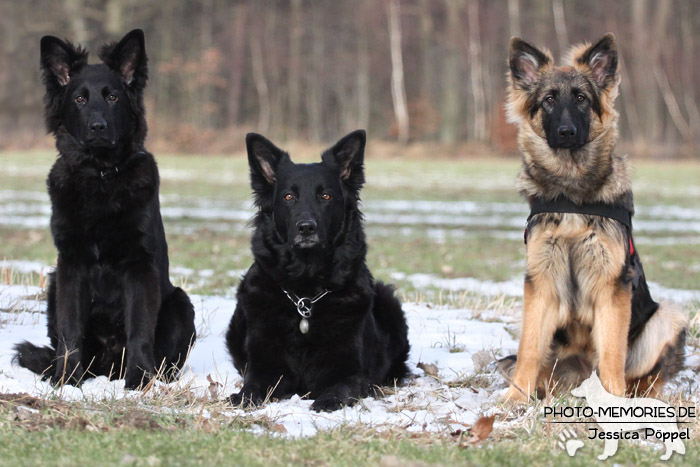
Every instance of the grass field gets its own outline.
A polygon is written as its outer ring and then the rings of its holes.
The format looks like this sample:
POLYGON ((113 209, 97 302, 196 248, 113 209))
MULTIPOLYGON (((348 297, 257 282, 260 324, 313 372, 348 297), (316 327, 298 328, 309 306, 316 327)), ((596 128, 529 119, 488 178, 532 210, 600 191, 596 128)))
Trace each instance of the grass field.
MULTIPOLYGON (((589 448, 586 456, 570 458, 556 446, 558 431, 533 413, 510 417, 509 408, 498 408, 496 429, 487 440, 473 447, 460 433, 411 433, 399 429, 384 431, 343 426, 310 438, 288 439, 275 430, 274 421, 258 420, 264 434, 249 433, 251 420, 224 416, 225 409, 212 402, 177 394, 163 404, 188 410, 157 411, 152 404, 124 401, 69 403, 56 400, 17 401, 11 397, 0 397, 0 465, 72 465, 78 457, 83 464, 167 465, 298 464, 325 465, 381 464, 388 466, 433 464, 584 465, 603 449, 601 440, 589 448), (213 416, 204 419, 196 410, 199 406, 213 416)), ((528 209, 513 188, 519 162, 514 159, 434 159, 427 153, 425 159, 372 158, 371 143, 366 161, 367 183, 363 196, 370 252, 367 260, 376 277, 396 283, 405 301, 419 301, 447 307, 465 307, 515 316, 519 313, 520 295, 512 290, 519 288, 524 266, 523 230, 528 209)), ((161 197, 173 279, 190 293, 233 297, 240 275, 250 264, 248 219, 252 216, 247 162, 242 155, 227 157, 172 156, 158 156, 162 180, 161 197)), ((633 181, 636 203, 635 238, 648 277, 664 297, 687 296, 680 304, 694 316, 700 308, 700 163, 635 161, 633 181)), ((45 267, 54 264, 56 255, 48 228, 49 205, 43 182, 55 155, 51 152, 0 153, 0 284, 43 285, 45 267)), ((614 462, 635 465, 658 461, 659 452, 648 445, 638 446, 622 441, 614 462)), ((693 423, 685 457, 674 456, 673 463, 699 464, 698 422, 693 423)), ((693 394, 671 394, 676 401, 698 400, 697 384, 693 394)), ((698 328, 694 327, 689 338, 697 354, 698 328)), ((305 154, 304 160, 317 157, 314 152, 305 154)), ((587 435, 581 426, 579 436, 587 435)))

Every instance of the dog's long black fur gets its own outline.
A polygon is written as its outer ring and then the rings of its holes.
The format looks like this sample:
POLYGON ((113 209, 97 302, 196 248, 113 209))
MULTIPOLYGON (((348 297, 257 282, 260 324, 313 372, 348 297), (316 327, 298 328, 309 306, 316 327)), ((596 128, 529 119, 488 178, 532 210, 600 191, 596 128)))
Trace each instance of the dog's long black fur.
POLYGON ((359 193, 364 181, 363 164, 366 132, 360 130, 349 134, 322 155, 322 163, 294 164, 287 154, 260 135, 249 134, 246 140, 257 214, 255 218, 252 250, 255 261, 242 280, 237 293, 238 303, 227 333, 227 345, 237 369, 244 377, 243 389, 229 398, 234 405, 243 402, 261 403, 266 397, 281 398, 294 394, 309 395, 314 401, 312 409, 329 411, 354 403, 359 397, 368 396, 373 385, 389 384, 408 375, 406 361, 409 350, 406 321, 399 301, 390 286, 374 280, 365 263, 367 248, 359 205, 359 193), (294 297, 313 297, 325 290, 331 291, 313 305, 307 335, 300 330, 301 315, 284 290, 294 297))
POLYGON ((159 206, 159 174, 154 157, 144 149, 146 126, 143 92, 147 81, 147 61, 142 30, 133 30, 118 43, 105 45, 100 53, 103 64, 87 65, 88 51, 52 36, 44 36, 41 41, 41 64, 46 91, 45 113, 48 130, 55 135, 59 156, 49 174, 47 184, 52 206, 51 230, 58 253, 56 272, 50 276, 48 291, 48 335, 52 345, 40 347, 25 341, 16 346, 16 360, 20 365, 48 378, 54 383, 77 382, 94 375, 107 375, 113 378, 125 377, 126 388, 137 388, 159 372, 167 377, 176 377, 195 338, 194 311, 187 294, 169 281, 167 245, 159 206))

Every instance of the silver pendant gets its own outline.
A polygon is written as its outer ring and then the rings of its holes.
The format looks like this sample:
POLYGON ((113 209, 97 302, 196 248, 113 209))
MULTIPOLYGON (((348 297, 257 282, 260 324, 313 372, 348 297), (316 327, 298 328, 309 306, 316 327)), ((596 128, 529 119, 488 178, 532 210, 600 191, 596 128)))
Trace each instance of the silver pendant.
POLYGON ((307 334, 309 331, 309 322, 306 318, 302 318, 299 324, 299 328, 301 333, 303 334, 307 334))

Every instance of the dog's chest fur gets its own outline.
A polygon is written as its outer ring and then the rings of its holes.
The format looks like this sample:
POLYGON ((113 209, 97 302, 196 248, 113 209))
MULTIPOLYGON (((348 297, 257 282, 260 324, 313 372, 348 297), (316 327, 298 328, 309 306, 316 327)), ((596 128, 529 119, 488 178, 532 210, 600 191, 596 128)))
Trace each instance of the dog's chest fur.
POLYGON ((575 214, 544 213, 533 217, 532 227, 528 230, 527 253, 527 276, 541 294, 554 294, 558 301, 558 321, 563 324, 568 321, 571 313, 582 324, 592 326, 595 301, 607 284, 619 280, 627 269, 626 228, 614 220, 598 216, 575 214))

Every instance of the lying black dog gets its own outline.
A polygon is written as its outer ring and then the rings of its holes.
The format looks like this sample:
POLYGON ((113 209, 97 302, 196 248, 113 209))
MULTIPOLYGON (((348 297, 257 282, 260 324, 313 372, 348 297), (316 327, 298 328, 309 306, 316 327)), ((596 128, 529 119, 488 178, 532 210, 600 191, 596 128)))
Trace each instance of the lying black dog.
POLYGON ((238 303, 227 333, 227 345, 237 369, 244 377, 243 389, 229 399, 235 405, 245 402, 261 403, 268 396, 275 398, 309 394, 315 400, 312 407, 316 411, 337 409, 369 394, 372 385, 390 384, 408 374, 406 362, 409 350, 406 321, 400 304, 391 287, 374 280, 365 263, 367 249, 359 206, 359 193, 364 181, 363 167, 365 131, 354 131, 323 154, 321 163, 295 165, 287 154, 260 135, 250 133, 246 139, 255 203, 259 210, 255 218, 252 250, 255 261, 242 280, 237 293, 238 303))
POLYGON ((133 30, 118 43, 104 46, 99 54, 104 64, 88 65, 86 51, 50 35, 41 39, 41 65, 46 88, 45 113, 48 130, 55 135, 59 156, 48 176, 47 184, 52 205, 51 230, 58 253, 56 272, 51 275, 48 290, 48 331, 51 347, 38 347, 28 342, 16 345, 16 361, 22 366, 51 379, 52 383, 77 382, 91 376, 125 377, 126 388, 136 388, 145 383, 161 369, 164 376, 175 377, 184 363, 190 346, 195 340, 194 311, 187 294, 169 281, 167 245, 159 206, 159 176, 154 157, 144 149, 146 126, 143 93, 147 78, 147 61, 142 30, 133 30))

